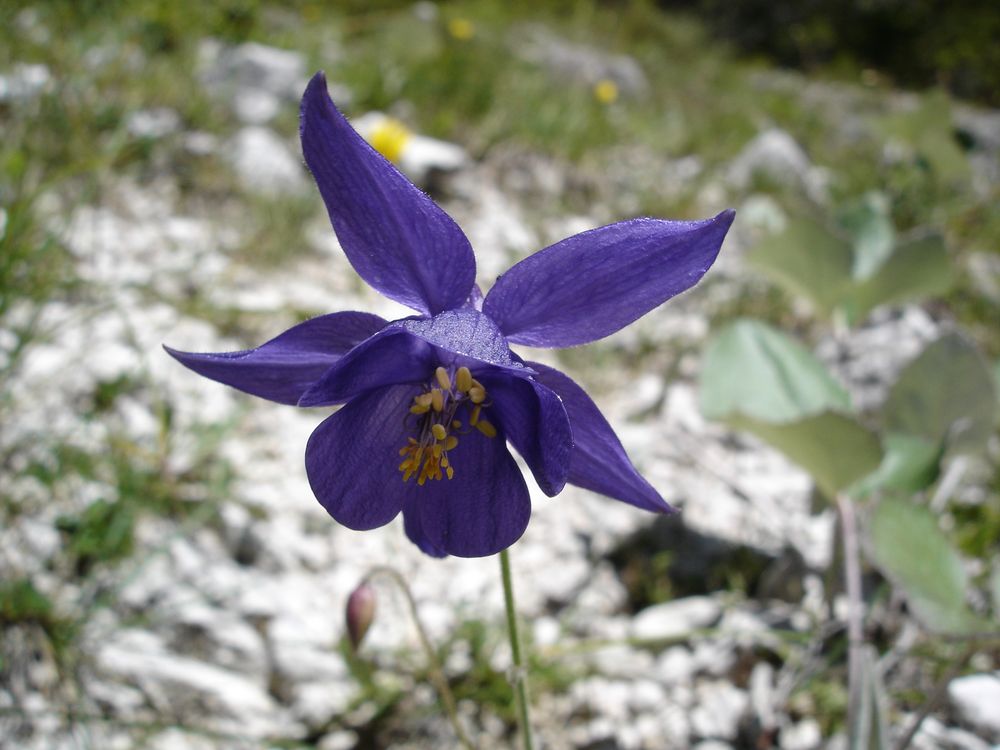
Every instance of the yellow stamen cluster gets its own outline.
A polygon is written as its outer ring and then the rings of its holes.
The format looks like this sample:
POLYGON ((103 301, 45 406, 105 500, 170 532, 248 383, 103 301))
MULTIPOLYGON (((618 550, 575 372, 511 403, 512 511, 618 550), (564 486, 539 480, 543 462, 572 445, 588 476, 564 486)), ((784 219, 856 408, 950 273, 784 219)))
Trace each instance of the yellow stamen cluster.
POLYGON ((399 466, 404 483, 416 474, 418 485, 422 486, 428 479, 441 480, 445 475, 450 480, 454 475, 454 468, 450 465, 448 453, 458 445, 458 434, 465 434, 470 430, 460 431, 464 423, 457 417, 462 409, 467 413, 468 424, 490 439, 497 435, 496 427, 481 416, 483 408, 489 406, 486 388, 472 376, 470 370, 463 365, 451 375, 445 367, 437 367, 434 380, 427 390, 415 396, 408 412, 418 418, 418 438, 411 437, 398 453, 405 458, 399 466))

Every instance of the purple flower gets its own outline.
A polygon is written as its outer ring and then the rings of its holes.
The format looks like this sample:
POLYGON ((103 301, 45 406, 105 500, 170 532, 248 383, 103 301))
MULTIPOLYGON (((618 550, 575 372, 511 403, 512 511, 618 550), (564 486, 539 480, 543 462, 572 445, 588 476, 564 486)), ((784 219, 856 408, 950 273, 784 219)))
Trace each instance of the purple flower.
POLYGON ((613 430, 583 389, 558 370, 519 358, 509 344, 566 348, 610 335, 697 282, 713 263, 735 214, 730 210, 703 221, 629 220, 571 236, 519 262, 499 278, 484 298, 475 283, 476 262, 467 238, 451 218, 358 135, 329 99, 322 72, 311 80, 301 104, 301 137, 305 160, 315 178, 341 245, 358 274, 380 293, 417 311, 414 316, 390 322, 364 312, 337 312, 305 321, 253 350, 215 354, 166 351, 199 374, 268 400, 305 407, 344 405, 315 429, 306 448, 306 471, 315 496, 334 519, 351 529, 368 530, 387 524, 402 511, 406 535, 428 555, 488 556, 509 546, 521 536, 531 515, 528 489, 506 443, 518 450, 545 494, 556 496, 568 482, 657 513, 673 510, 633 466, 613 430))

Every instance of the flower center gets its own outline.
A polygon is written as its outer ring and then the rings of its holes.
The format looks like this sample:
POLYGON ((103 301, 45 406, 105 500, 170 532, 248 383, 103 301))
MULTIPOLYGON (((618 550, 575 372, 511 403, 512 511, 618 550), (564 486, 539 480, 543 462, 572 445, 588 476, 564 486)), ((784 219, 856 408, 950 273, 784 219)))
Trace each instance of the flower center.
POLYGON ((448 453, 458 445, 460 435, 466 435, 474 428, 489 439, 497 435, 494 425, 482 417, 482 411, 490 406, 486 389, 479 381, 473 378, 469 369, 463 366, 451 373, 446 368, 438 366, 434 379, 423 392, 415 396, 409 410, 417 419, 417 438, 411 437, 398 453, 405 458, 399 466, 404 483, 416 474, 418 485, 422 486, 428 479, 441 480, 445 475, 450 480, 454 475, 454 469, 450 463, 448 453))

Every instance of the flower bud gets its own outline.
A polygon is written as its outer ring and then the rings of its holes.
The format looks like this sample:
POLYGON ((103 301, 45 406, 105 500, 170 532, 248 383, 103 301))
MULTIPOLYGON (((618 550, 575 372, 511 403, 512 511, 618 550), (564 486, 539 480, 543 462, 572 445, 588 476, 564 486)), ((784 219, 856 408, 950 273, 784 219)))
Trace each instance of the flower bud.
POLYGON ((356 651, 374 619, 376 607, 376 596, 373 587, 364 580, 349 596, 345 610, 347 630, 352 646, 356 651))

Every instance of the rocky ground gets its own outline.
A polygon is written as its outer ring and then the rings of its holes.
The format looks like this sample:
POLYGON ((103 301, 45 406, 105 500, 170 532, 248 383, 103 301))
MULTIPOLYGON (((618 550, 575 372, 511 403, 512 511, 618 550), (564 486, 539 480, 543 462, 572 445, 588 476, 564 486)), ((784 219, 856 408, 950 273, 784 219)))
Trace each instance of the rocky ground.
MULTIPOLYGON (((197 377, 166 356, 160 344, 196 351, 238 349, 261 342, 306 315, 353 308, 398 318, 402 311, 361 284, 340 251, 298 153, 294 130, 278 126, 308 75, 304 58, 286 50, 204 42, 203 84, 229 99, 239 126, 228 139, 188 130, 171 110, 135 111, 129 126, 137 138, 169 140, 185 159, 218 159, 250 192, 308 202, 304 246, 277 265, 250 263, 243 252, 247 229, 229 207, 184 198, 173 173, 122 177, 95 199, 71 206, 54 190, 41 203, 46 227, 64 239, 80 284, 40 307, 14 304, 0 328, 0 355, 18 363, 6 384, 2 434, 4 494, 17 504, 0 529, 0 569, 4 580, 27 580, 59 613, 5 623, 0 639, 0 746, 28 750, 143 747, 152 750, 288 747, 349 748, 453 746, 405 600, 389 579, 377 578, 378 615, 358 658, 345 649, 342 621, 346 597, 373 566, 389 565, 404 574, 459 699, 459 714, 479 748, 514 746, 504 675, 510 665, 497 560, 430 559, 405 540, 400 522, 364 534, 338 527, 314 501, 301 460, 307 437, 327 412, 266 404, 197 377), (129 550, 112 561, 66 562, 66 522, 99 500, 114 504, 126 495, 164 510, 134 513, 129 550), (12 332, 31 318, 42 335, 21 352, 12 332), (53 645, 50 626, 61 617, 74 625, 69 646, 53 645), (69 457, 88 456, 91 471, 69 457)), ((843 702, 842 672, 829 676, 843 626, 832 510, 815 508, 809 477, 762 443, 705 421, 696 405, 699 352, 715 314, 743 294, 749 282, 741 257, 758 232, 784 218, 774 200, 744 191, 760 171, 822 196, 825 176, 787 132, 771 127, 699 186, 697 208, 708 216, 736 201, 740 217, 706 283, 603 342, 562 356, 532 351, 586 383, 643 473, 682 513, 666 520, 572 487, 552 500, 533 487, 533 520, 512 553, 519 608, 534 656, 532 701, 541 748, 787 748, 847 747, 831 716, 843 702)), ((432 186, 476 247, 481 286, 522 256, 568 234, 612 220, 620 205, 544 215, 582 177, 570 164, 513 148, 454 163, 432 186)), ((880 313, 869 325, 818 346, 866 404, 878 400, 899 368, 951 321, 917 306, 880 313)), ((987 748, 999 740, 1000 677, 983 653, 969 675, 955 678, 912 742, 916 748, 987 748)), ((0 95, 29 98, 45 87, 46 71, 26 68, 5 72, 0 95)), ((657 165, 666 189, 685 190, 702 166, 657 165)), ((543 45, 566 66, 579 49, 543 45)), ((897 737, 910 725, 915 708, 894 715, 897 737)), ((616 63, 641 91, 641 70, 616 63)), ((910 622, 898 638, 919 638, 910 622)), ((899 667, 886 658, 886 680, 899 667)))

